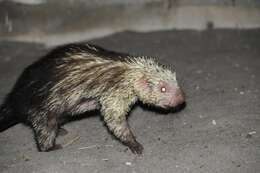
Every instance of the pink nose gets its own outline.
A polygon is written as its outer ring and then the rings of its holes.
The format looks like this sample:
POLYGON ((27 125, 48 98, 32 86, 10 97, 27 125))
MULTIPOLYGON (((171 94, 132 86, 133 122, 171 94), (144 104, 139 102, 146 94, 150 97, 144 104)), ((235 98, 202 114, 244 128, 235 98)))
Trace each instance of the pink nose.
POLYGON ((185 101, 185 95, 183 91, 179 88, 175 90, 173 98, 171 100, 171 106, 173 106, 174 107, 184 103, 185 101))

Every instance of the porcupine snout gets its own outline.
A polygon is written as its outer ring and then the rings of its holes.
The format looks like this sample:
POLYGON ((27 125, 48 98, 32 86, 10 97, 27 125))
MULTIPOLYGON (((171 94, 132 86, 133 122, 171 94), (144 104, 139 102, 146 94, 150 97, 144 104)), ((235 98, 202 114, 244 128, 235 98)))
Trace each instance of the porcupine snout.
POLYGON ((185 103, 185 95, 182 89, 176 87, 176 88, 173 89, 172 98, 171 96, 169 104, 168 106, 171 107, 176 107, 185 103))

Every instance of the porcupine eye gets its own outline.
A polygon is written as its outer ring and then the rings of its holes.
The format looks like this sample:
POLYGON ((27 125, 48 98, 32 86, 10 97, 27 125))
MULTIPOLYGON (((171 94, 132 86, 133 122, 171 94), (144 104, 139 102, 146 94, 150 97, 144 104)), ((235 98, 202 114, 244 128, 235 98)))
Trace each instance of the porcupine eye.
POLYGON ((161 87, 161 92, 164 93, 166 92, 166 88, 165 87, 161 87))

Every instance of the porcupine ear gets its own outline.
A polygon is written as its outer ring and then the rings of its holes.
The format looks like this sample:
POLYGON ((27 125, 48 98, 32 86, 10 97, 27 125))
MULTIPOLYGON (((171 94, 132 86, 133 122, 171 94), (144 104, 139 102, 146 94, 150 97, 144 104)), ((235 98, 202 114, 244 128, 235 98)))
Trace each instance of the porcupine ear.
POLYGON ((142 77, 137 81, 138 83, 138 88, 141 90, 148 91, 152 90, 153 86, 153 83, 148 79, 144 76, 142 77))

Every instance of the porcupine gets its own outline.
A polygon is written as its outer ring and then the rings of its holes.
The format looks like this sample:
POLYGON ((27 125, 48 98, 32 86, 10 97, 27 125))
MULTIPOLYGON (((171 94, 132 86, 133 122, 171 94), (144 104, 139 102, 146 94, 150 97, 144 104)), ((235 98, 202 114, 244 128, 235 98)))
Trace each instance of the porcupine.
POLYGON ((142 103, 165 109, 173 108, 185 102, 184 95, 176 79, 176 75, 174 71, 158 63, 155 59, 148 57, 131 56, 131 55, 110 51, 94 45, 79 43, 62 46, 55 48, 46 55, 31 65, 26 68, 18 79, 12 90, 6 97, 0 109, 0 132, 15 124, 21 122, 26 122, 31 126, 34 132, 36 141, 39 151, 49 151, 63 147, 55 142, 61 124, 60 122, 62 117, 67 116, 72 117, 93 110, 99 110, 105 123, 114 136, 131 149, 134 154, 141 154, 143 150, 143 146, 137 141, 131 130, 126 117, 131 108, 137 101, 141 101, 142 103))

